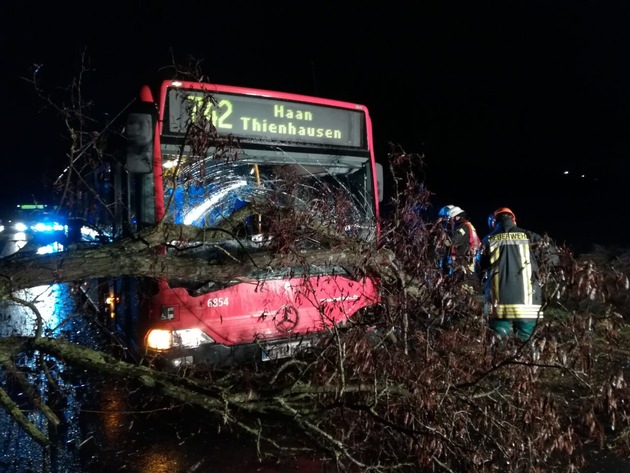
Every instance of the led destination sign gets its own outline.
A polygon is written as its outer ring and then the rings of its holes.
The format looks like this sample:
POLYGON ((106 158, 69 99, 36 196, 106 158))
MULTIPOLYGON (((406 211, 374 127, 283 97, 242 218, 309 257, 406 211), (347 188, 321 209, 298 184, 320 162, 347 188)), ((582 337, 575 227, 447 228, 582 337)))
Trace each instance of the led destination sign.
POLYGON ((232 135, 244 139, 268 142, 290 142, 364 148, 365 118, 363 111, 339 108, 258 96, 216 93, 209 94, 195 90, 172 89, 168 90, 165 129, 169 135, 184 135, 188 124, 193 123, 202 115, 211 120, 219 133, 232 135))

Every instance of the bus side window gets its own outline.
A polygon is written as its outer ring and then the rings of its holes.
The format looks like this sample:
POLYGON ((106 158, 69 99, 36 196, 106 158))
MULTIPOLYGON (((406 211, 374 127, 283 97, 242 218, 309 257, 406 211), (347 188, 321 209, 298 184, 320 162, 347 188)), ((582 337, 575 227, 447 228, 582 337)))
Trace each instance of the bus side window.
POLYGON ((136 174, 146 174, 152 172, 153 162, 153 122, 151 114, 143 113, 130 113, 128 116, 125 131, 127 142, 126 167, 128 172, 136 174))

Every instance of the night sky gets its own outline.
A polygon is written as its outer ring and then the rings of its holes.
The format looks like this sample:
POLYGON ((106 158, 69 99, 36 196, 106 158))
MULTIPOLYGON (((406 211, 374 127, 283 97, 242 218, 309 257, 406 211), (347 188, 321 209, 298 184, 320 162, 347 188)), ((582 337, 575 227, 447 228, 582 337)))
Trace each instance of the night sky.
POLYGON ((264 2, 170 2, 131 0, 67 6, 67 2, 34 3, 25 1, 3 4, 1 44, 4 53, 2 143, 4 169, 0 174, 0 200, 5 206, 45 196, 46 184, 63 170, 67 143, 59 117, 39 100, 27 79, 36 71, 46 90, 58 98, 76 74, 82 51, 89 57, 90 70, 84 74, 85 93, 94 100, 94 125, 96 129, 133 99, 144 82, 156 88, 162 79, 173 77, 172 62, 184 63, 189 56, 200 60, 203 73, 213 82, 313 95, 364 104, 371 110, 378 161, 386 164, 390 141, 410 153, 424 153, 426 185, 434 192, 435 213, 444 204, 456 204, 466 210, 481 235, 486 235, 486 215, 499 206, 511 206, 522 226, 584 250, 594 243, 625 245, 629 242, 627 217, 630 114, 630 66, 628 62, 630 2, 561 2, 539 1, 455 2, 381 2, 377 8, 366 2, 264 2))

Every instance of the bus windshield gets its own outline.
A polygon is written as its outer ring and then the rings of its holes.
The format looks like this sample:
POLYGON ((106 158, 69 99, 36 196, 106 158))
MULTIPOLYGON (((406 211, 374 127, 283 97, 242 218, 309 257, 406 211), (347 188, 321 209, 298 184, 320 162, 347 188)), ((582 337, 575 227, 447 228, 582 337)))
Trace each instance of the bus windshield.
POLYGON ((178 164, 177 158, 164 157, 165 222, 203 227, 215 227, 223 223, 231 223, 233 228, 239 229, 240 236, 252 237, 261 236, 268 228, 270 214, 279 209, 290 211, 309 219, 312 224, 369 240, 374 238, 375 219, 373 204, 374 197, 369 159, 356 156, 261 150, 242 150, 235 159, 211 156, 188 164, 184 159, 178 164))

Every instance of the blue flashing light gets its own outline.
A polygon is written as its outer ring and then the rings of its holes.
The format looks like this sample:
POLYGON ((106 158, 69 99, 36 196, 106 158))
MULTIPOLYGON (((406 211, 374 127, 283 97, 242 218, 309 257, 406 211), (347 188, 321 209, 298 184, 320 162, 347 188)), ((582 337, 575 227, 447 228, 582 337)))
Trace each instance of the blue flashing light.
POLYGON ((67 227, 56 222, 40 222, 31 226, 31 230, 40 232, 66 231, 67 227))

